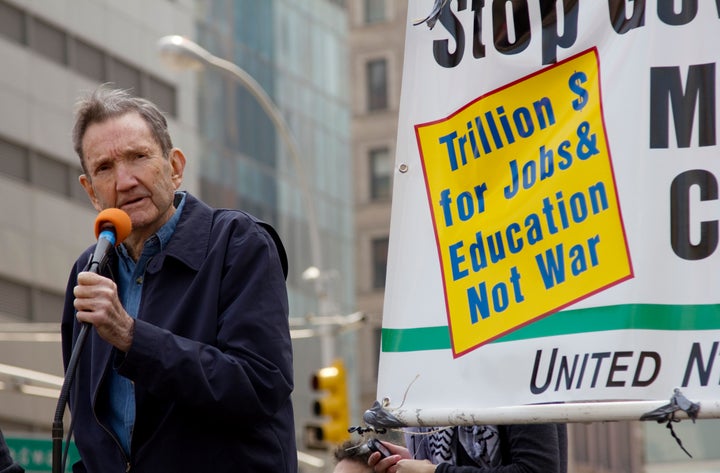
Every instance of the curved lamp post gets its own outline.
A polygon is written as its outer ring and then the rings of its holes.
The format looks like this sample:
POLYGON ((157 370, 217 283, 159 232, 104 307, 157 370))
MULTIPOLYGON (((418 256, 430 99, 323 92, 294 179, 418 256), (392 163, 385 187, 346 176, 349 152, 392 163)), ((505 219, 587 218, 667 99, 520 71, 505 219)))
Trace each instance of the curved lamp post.
MULTIPOLYGON (((158 46, 161 58, 172 67, 182 69, 198 69, 209 66, 229 75, 233 79, 244 87, 257 101, 268 116, 279 133, 289 152, 294 164, 300 184, 308 222, 312 265, 322 270, 322 256, 320 248, 319 228, 314 204, 310 194, 310 189, 300 156, 298 145, 280 111, 259 83, 247 72, 232 62, 215 56, 194 42, 182 36, 176 35, 162 37, 158 42, 158 46)), ((316 287, 316 292, 320 289, 316 287)))

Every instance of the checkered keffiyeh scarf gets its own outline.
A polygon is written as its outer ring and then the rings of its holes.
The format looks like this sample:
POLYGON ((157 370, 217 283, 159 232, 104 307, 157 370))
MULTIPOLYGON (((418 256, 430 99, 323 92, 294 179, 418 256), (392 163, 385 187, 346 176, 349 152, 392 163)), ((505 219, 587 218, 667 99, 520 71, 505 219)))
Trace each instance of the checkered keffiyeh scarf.
POLYGON ((458 465, 458 449, 462 448, 468 457, 479 467, 492 467, 500 465, 501 461, 498 428, 493 425, 481 425, 479 426, 466 426, 439 428, 418 428, 406 430, 406 443, 413 458, 430 460, 433 464, 446 463, 461 466, 471 466, 469 465, 458 465))

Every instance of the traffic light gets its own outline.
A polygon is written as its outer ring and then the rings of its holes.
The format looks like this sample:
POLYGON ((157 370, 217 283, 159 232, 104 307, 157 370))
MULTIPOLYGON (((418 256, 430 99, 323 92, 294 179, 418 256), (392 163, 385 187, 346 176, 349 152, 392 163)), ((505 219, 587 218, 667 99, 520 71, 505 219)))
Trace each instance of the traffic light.
POLYGON ((346 379, 346 372, 342 360, 336 360, 332 365, 318 370, 312 377, 311 382, 313 390, 326 392, 314 402, 313 410, 315 415, 326 417, 328 419, 320 424, 316 435, 320 441, 331 443, 340 443, 351 438, 348 431, 350 419, 346 379))

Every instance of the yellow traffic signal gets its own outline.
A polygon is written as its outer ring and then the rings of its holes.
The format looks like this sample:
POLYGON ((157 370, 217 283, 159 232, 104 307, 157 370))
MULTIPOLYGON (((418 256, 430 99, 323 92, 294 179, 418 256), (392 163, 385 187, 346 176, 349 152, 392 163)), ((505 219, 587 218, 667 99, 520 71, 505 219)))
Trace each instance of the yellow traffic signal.
POLYGON ((314 391, 326 391, 326 394, 315 401, 313 410, 315 415, 327 417, 328 420, 319 425, 318 440, 334 443, 340 443, 350 438, 348 430, 350 417, 347 391, 346 372, 342 360, 336 360, 332 365, 318 370, 313 376, 311 382, 314 391))

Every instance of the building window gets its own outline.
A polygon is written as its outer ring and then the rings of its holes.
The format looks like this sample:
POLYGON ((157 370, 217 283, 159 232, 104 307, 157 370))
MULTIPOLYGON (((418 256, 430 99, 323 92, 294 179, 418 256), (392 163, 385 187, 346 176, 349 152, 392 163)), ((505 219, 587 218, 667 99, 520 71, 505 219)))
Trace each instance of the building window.
POLYGON ((68 177, 68 182, 69 196, 72 200, 90 207, 92 206, 87 194, 82 186, 79 182, 79 176, 84 173, 79 166, 69 166, 67 175, 68 177))
POLYGON ((91 79, 101 82, 105 82, 105 56, 102 50, 75 38, 75 62, 74 67, 76 71, 91 79))
POLYGON ((0 277, 0 314, 24 321, 45 322, 57 322, 62 313, 65 298, 64 294, 51 292, 46 290, 19 283, 0 277))
POLYGON ((111 73, 109 80, 114 83, 115 86, 122 89, 128 89, 130 93, 136 96, 140 96, 141 92, 141 75, 139 69, 123 61, 117 59, 113 59, 111 73))
POLYGON ((52 60, 62 65, 67 65, 66 35, 62 30, 43 21, 36 18, 33 21, 33 33, 31 37, 31 48, 47 58, 52 60))
POLYGON ((590 460, 590 457, 588 445, 588 425, 575 424, 575 425, 568 426, 568 437, 573 438, 572 459, 578 464, 589 464, 590 460))
POLYGON ((4 2, 0 2, 0 35, 5 37, 20 44, 26 44, 26 34, 24 16, 22 11, 4 2))
POLYGON ((370 150, 369 155, 371 176, 370 177, 370 196, 372 201, 381 200, 386 200, 390 198, 391 190, 391 166, 390 153, 387 147, 370 150))
POLYGON ((0 278, 0 313, 6 314, 21 319, 31 319, 31 291, 30 287, 0 278))
POLYGON ((32 184, 40 188, 66 196, 70 195, 68 174, 69 170, 67 165, 59 161, 43 155, 34 154, 30 162, 31 165, 30 174, 32 184))
POLYGON ((364 19, 366 24, 371 24, 385 21, 385 0, 364 0, 364 19))
POLYGON ((63 294, 54 293, 41 289, 35 289, 33 292, 33 314, 32 318, 33 322, 57 322, 63 312, 65 295, 63 294))
POLYGON ((628 421, 610 425, 613 431, 612 433, 612 437, 615 448, 615 452, 613 464, 613 468, 619 471, 627 465, 632 465, 632 448, 631 427, 628 421))
POLYGON ((174 87, 160 80, 153 77, 148 77, 148 89, 147 98, 153 102, 163 111, 173 116, 177 116, 176 103, 176 93, 174 87))
POLYGON ((4 1, 0 0, 0 35, 18 43, 26 45, 39 54, 97 82, 112 82, 116 87, 131 90, 134 95, 146 97, 154 102, 164 111, 173 116, 177 116, 177 102, 176 91, 174 87, 152 76, 143 70, 126 62, 112 57, 105 51, 82 40, 67 32, 4 1))
POLYGON ((387 69, 387 61, 384 59, 373 60, 367 63, 366 77, 367 81, 368 111, 382 110, 386 109, 388 104, 387 69))
POLYGON ((382 238, 377 238, 372 240, 372 261, 373 289, 384 289, 386 279, 388 246, 389 240, 387 236, 382 238))
POLYGON ((83 173, 79 165, 69 165, 56 158, 33 151, 25 146, 18 145, 0 138, 0 174, 16 178, 43 190, 63 195, 87 206, 92 206, 84 190, 78 181, 78 176, 83 173))
POLYGON ((0 139, 0 173, 20 179, 27 182, 29 180, 28 157, 28 153, 27 149, 4 140, 0 139))

